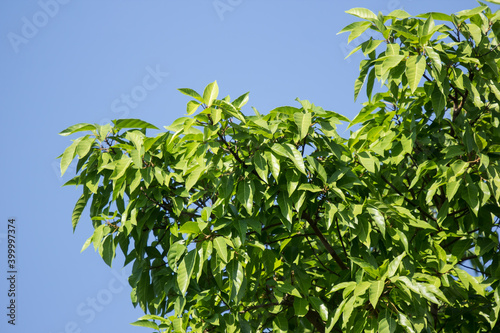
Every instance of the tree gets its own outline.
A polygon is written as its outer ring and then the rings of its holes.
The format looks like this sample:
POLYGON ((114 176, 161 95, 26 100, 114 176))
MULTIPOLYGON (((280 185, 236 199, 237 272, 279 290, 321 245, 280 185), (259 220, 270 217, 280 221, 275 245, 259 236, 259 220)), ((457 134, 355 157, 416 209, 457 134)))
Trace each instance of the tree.
POLYGON ((187 117, 179 118, 163 132, 149 138, 145 130, 158 128, 139 119, 120 119, 109 125, 77 124, 59 133, 65 135, 86 131, 90 133, 75 140, 61 155, 61 172, 78 156, 77 175, 65 185, 82 185, 83 192, 75 207, 72 219, 74 229, 85 207, 90 201, 90 214, 95 231, 82 248, 92 244, 109 266, 118 247, 125 255, 125 265, 133 264, 131 279, 133 305, 140 305, 146 315, 133 324, 165 332, 252 332, 256 331, 329 332, 495 332, 500 308, 500 266, 498 230, 500 223, 500 101, 499 64, 500 13, 484 5, 454 14, 428 13, 413 17, 401 9, 384 16, 359 7, 347 12, 362 19, 344 28, 350 42, 370 29, 374 35, 354 49, 365 54, 355 86, 355 98, 365 84, 368 100, 353 120, 300 99, 295 107, 283 105, 265 114, 245 115, 241 110, 248 101, 248 92, 232 101, 229 97, 219 99, 217 82, 210 83, 201 95, 190 89, 179 90, 193 99, 187 103, 187 117), (336 126, 344 121, 359 128, 346 139, 337 135, 336 126), (383 84, 379 92, 374 93, 375 78, 383 84))

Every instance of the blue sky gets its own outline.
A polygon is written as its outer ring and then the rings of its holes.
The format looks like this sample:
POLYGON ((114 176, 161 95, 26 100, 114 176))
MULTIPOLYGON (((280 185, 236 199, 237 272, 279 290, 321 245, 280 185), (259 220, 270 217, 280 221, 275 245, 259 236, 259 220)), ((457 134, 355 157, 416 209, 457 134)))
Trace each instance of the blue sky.
POLYGON ((296 96, 353 118, 361 106, 353 101, 353 88, 361 55, 343 59, 353 46, 346 45, 347 34, 335 35, 355 18, 343 12, 353 7, 365 7, 385 13, 402 8, 412 14, 433 11, 450 13, 478 6, 475 1, 385 0, 381 1, 273 0, 211 0, 185 1, 175 0, 125 1, 41 0, 37 1, 3 1, 0 5, 0 114, 3 127, 0 133, 3 144, 1 163, 0 238, 0 331, 57 333, 146 332, 151 330, 128 325, 142 315, 141 310, 132 308, 127 280, 129 268, 121 269, 123 259, 119 256, 110 269, 91 248, 80 254, 82 245, 92 232, 87 210, 73 235, 70 215, 81 189, 60 186, 75 174, 72 166, 61 179, 57 158, 75 137, 61 137, 57 133, 69 126, 81 122, 106 123, 119 118, 140 118, 161 128, 184 114, 187 98, 175 89, 187 87, 202 91, 206 84, 217 79, 222 95, 238 96, 250 90, 249 114, 253 105, 263 114, 280 105, 294 105, 296 96), (17 222, 17 311, 16 326, 7 324, 7 219, 15 218, 17 222))

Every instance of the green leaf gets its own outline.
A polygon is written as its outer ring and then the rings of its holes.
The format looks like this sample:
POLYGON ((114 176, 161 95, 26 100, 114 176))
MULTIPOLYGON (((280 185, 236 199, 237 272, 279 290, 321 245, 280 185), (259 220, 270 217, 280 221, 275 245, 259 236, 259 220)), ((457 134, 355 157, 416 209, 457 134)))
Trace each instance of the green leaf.
POLYGON ((424 48, 427 54, 432 61, 432 63, 438 72, 440 72, 442 67, 442 64, 441 59, 439 55, 433 48, 429 46, 425 46, 424 48))
POLYGON ((127 169, 132 162, 132 159, 129 157, 121 157, 123 158, 114 162, 114 169, 110 179, 117 179, 122 177, 125 173, 127 169))
POLYGON ((283 146, 287 152, 289 157, 295 165, 298 170, 304 174, 307 175, 302 155, 297 149, 296 147, 289 143, 287 143, 283 145, 283 146))
POLYGON ((451 202, 451 201, 457 192, 461 184, 462 179, 460 178, 448 182, 446 185, 446 195, 449 202, 451 202))
POLYGON ((280 162, 278 158, 271 152, 266 150, 265 155, 272 174, 276 181, 278 181, 279 173, 280 175, 280 162))
POLYGON ((61 176, 63 176, 65 172, 75 157, 76 155, 76 148, 81 140, 83 138, 81 137, 75 140, 74 140, 72 144, 68 147, 65 150, 61 157, 60 166, 61 172, 61 176))
POLYGON ((192 100, 187 103, 187 115, 191 115, 196 112, 201 103, 197 101, 192 100))
POLYGON ((465 188, 464 192, 463 192, 462 196, 477 217, 478 213, 480 207, 479 194, 478 187, 477 185, 473 183, 469 183, 465 188))
POLYGON ((369 290, 369 300, 375 310, 378 301, 384 289, 385 283, 385 279, 381 280, 372 281, 369 290))
POLYGON ((309 303, 306 298, 301 298, 295 297, 294 299, 294 303, 293 303, 295 315, 298 317, 302 317, 306 315, 309 309, 309 303))
POLYGON ((219 89, 217 83, 217 81, 211 82, 213 83, 208 84, 204 90, 203 97, 203 99, 207 107, 210 107, 215 99, 217 99, 218 93, 219 93, 219 89))
POLYGON ((285 315, 283 314, 279 314, 274 318, 273 325, 273 332, 288 332, 288 321, 285 315))
POLYGON ((131 324, 131 325, 136 326, 150 328, 157 330, 160 330, 159 326, 155 323, 151 321, 145 320, 139 320, 132 323, 131 324))
POLYGON ((177 273, 177 282, 182 295, 184 295, 188 289, 193 271, 197 253, 194 249, 188 253, 183 259, 178 268, 177 273))
POLYGON ((311 121, 312 117, 310 112, 299 112, 301 113, 296 113, 292 116, 294 116, 294 120, 298 127, 299 131, 299 140, 301 140, 307 136, 309 129, 311 125, 311 121))
POLYGON ((417 88, 419 83, 421 79, 424 74, 426 66, 425 58, 420 55, 413 55, 408 58, 406 66, 406 76, 408 80, 409 86, 410 84, 411 93, 414 93, 417 88))
POLYGON ((80 219, 82 213, 88 201, 89 197, 82 194, 75 205, 72 215, 72 219, 73 233, 80 219))
POLYGON ((318 313, 323 321, 326 321, 328 318, 328 310, 326 306, 320 298, 314 296, 310 296, 309 299, 310 303, 312 306, 318 313))
POLYGON ((232 285, 231 290, 231 299, 237 304, 238 304, 242 295, 240 292, 243 288, 244 291, 244 282, 245 280, 243 267, 239 261, 232 260, 229 266, 229 273, 232 285))
POLYGON ((402 260, 405 257, 406 253, 402 253, 391 262, 388 267, 387 272, 387 276, 390 278, 394 276, 394 275, 397 271, 398 270, 402 260))
POLYGON ((382 67, 381 76, 384 76, 386 72, 395 67, 405 58, 405 57, 406 56, 397 54, 398 55, 392 55, 381 58, 379 59, 384 59, 382 63, 382 67))
POLYGON ((397 325, 396 321, 389 315, 387 313, 379 322, 378 329, 378 333, 393 333, 396 331, 397 325))
POLYGON ((87 155, 95 141, 95 137, 91 137, 87 135, 79 142, 76 148, 76 155, 77 153, 80 159, 87 155))
POLYGON ((391 18, 404 19, 410 17, 411 17, 411 15, 405 11, 400 9, 396 9, 385 16, 387 18, 391 18))
POLYGON ((256 152, 253 157, 253 161, 254 163, 255 169, 259 176, 264 182, 268 183, 268 175, 269 173, 267 164, 268 164, 267 160, 266 159, 260 152, 256 152))
POLYGON ((240 96, 232 102, 233 106, 238 109, 240 109, 248 102, 249 98, 249 92, 246 93, 240 96))
POLYGON ((359 161, 369 172, 374 173, 379 169, 379 162, 377 158, 373 156, 368 152, 362 152, 358 154, 358 157, 359 161))
POLYGON ((189 222, 185 222, 178 230, 178 232, 183 233, 188 233, 197 234, 201 233, 199 222, 195 222, 187 221, 189 222))
POLYGON ((167 259, 169 266, 172 270, 177 271, 177 263, 178 261, 186 251, 186 246, 182 243, 185 241, 180 241, 171 245, 169 250, 168 251, 167 255, 167 259))
POLYGON ((126 128, 153 129, 158 129, 157 127, 147 122, 143 121, 139 119, 120 119, 115 122, 115 128, 119 129, 126 128))
POLYGON ((373 12, 368 9, 364 8, 353 8, 345 12, 347 13, 360 18, 368 20, 373 21, 377 19, 377 17, 373 12))
POLYGON ((205 170, 202 166, 198 166, 189 173, 186 180, 185 187, 188 192, 198 181, 200 177, 204 171, 205 170))
POLYGON ((91 131, 96 129, 95 125, 87 123, 80 123, 71 126, 60 132, 59 135, 63 136, 67 136, 74 133, 82 131, 91 131))
POLYGON ((100 250, 100 254, 107 265, 111 267, 113 258, 114 258, 115 254, 115 248, 112 235, 106 235, 103 242, 102 242, 100 250))
POLYGON ((248 181, 242 182, 238 185, 237 197, 239 202, 244 206, 249 215, 252 215, 253 207, 253 200, 255 189, 253 182, 253 181, 249 180, 248 181))
POLYGON ((361 22, 361 24, 351 31, 351 32, 348 38, 348 43, 357 38, 365 32, 371 25, 371 23, 369 22, 361 22))
POLYGON ((227 248, 227 243, 224 237, 216 237, 213 241, 213 246, 215 249, 220 258, 221 258, 226 264, 228 259, 227 248))
POLYGON ((384 238, 385 238, 385 234, 386 228, 385 219, 378 209, 369 207, 371 208, 367 208, 368 211, 372 217, 374 221, 381 233, 384 238))
POLYGON ((182 88, 178 89, 180 92, 186 95, 194 98, 200 102, 203 103, 205 103, 204 99, 195 91, 191 89, 187 88, 182 88))

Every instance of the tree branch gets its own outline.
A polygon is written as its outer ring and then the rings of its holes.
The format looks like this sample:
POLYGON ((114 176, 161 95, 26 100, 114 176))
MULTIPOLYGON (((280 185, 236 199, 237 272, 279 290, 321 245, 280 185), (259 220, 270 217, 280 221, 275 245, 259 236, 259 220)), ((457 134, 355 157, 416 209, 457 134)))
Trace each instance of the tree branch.
POLYGON ((303 215, 304 217, 310 225, 314 232, 328 252, 339 266, 342 270, 346 270, 350 269, 347 266, 337 254, 333 248, 326 239, 322 233, 319 229, 317 225, 317 222, 311 219, 311 218, 308 214, 304 212, 303 215))

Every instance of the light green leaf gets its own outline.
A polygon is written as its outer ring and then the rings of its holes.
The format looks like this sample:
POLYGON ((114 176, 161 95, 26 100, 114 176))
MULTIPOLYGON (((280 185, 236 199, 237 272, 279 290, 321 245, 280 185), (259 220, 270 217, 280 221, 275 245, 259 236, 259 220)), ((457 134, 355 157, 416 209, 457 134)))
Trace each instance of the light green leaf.
POLYGON ((192 100, 187 103, 187 115, 191 115, 196 112, 201 103, 197 101, 192 100))
POLYGON ((379 163, 380 163, 377 158, 373 156, 368 152, 362 152, 358 154, 359 163, 360 162, 369 172, 374 173, 379 169, 379 163))
POLYGON ((177 271, 177 263, 178 261, 186 251, 186 246, 182 243, 185 241, 180 241, 171 245, 169 251, 168 249, 167 258, 168 264, 169 266, 174 272, 177 271))
POLYGON ((384 17, 389 18, 394 18, 403 19, 407 18, 412 16, 411 15, 405 11, 400 9, 396 9, 384 17))
POLYGON ((294 120, 298 127, 299 131, 299 140, 302 140, 308 133, 309 129, 311 125, 311 121, 312 117, 311 118, 311 113, 306 111, 304 114, 304 112, 296 113, 292 116, 294 116, 294 120))
POLYGON ((240 203, 244 206, 247 211, 249 215, 251 215, 253 210, 253 200, 255 189, 253 182, 254 181, 248 180, 243 182, 239 183, 237 193, 237 198, 240 203))
POLYGON ((413 93, 415 92, 421 79, 424 74, 426 66, 425 58, 420 55, 413 55, 408 58, 406 66, 406 74, 411 91, 413 93))
POLYGON ((396 331, 397 325, 396 321, 389 315, 387 315, 379 321, 378 332, 381 333, 393 333, 396 331))
POLYGON ((87 123, 80 123, 71 126, 60 132, 59 135, 63 136, 67 136, 74 133, 82 131, 91 131, 96 129, 95 125, 87 123))
POLYGON ((271 172, 276 181, 278 181, 278 179, 280 171, 280 162, 278 158, 271 152, 270 151, 266 151, 265 154, 268 164, 271 170, 271 172))
POLYGON ((369 300, 375 310, 378 301, 384 289, 385 283, 385 279, 381 280, 372 281, 369 290, 369 300))
POLYGON ((452 180, 447 183, 446 186, 446 195, 449 202, 451 202, 451 201, 457 192, 461 184, 462 179, 460 178, 458 179, 452 180))
POLYGON ((185 187, 188 192, 198 181, 205 169, 204 169, 201 165, 197 167, 190 172, 186 180, 185 187))
POLYGON ((367 207, 368 212, 369 212, 378 228, 382 234, 382 235, 385 239, 385 234, 386 228, 385 219, 378 209, 369 207, 368 209, 367 207))
POLYGON ((248 102, 249 98, 249 92, 246 93, 240 96, 232 102, 233 106, 238 109, 240 109, 248 102))
POLYGON ((394 276, 394 275, 397 271, 398 270, 402 260, 405 257, 406 253, 402 253, 391 262, 388 267, 387 274, 387 275, 389 278, 394 276))
POLYGON ((268 173, 269 173, 267 164, 268 164, 267 160, 266 159, 261 153, 257 151, 254 155, 253 158, 255 169, 259 176, 264 182, 268 183, 268 173))
POLYGON ((424 48, 426 52, 426 53, 429 57, 431 59, 432 63, 438 72, 440 72, 441 71, 442 65, 441 59, 439 55, 433 48, 429 46, 425 46, 424 48))
POLYGON ((74 232, 83 211, 88 201, 89 197, 82 194, 78 200, 74 208, 72 215, 72 220, 73 232, 74 232))
POLYGON ((84 251, 92 242, 92 240, 93 236, 89 237, 85 242, 84 245, 83 245, 81 250, 80 253, 84 251))
POLYGON ((178 268, 177 275, 177 283, 183 296, 186 292, 190 283, 191 278, 193 271, 194 266, 196 259, 197 252, 194 250, 188 253, 183 259, 180 264, 178 268))
POLYGON ((231 299, 237 304, 238 304, 242 295, 240 292, 242 289, 245 290, 244 284, 245 280, 244 273, 244 269, 242 265, 239 261, 232 260, 229 266, 229 272, 232 284, 231 289, 231 299))
POLYGON ((68 147, 65 150, 61 157, 60 166, 61 171, 61 175, 62 177, 69 166, 76 155, 76 148, 81 140, 83 138, 81 137, 75 140, 74 140, 72 144, 68 147))
POLYGON ((145 320, 139 320, 132 323, 131 324, 131 325, 136 326, 150 328, 157 330, 161 329, 159 327, 156 323, 155 323, 151 321, 145 320))
POLYGON ((405 58, 405 57, 406 56, 397 54, 398 55, 393 55, 387 56, 383 58, 381 76, 384 76, 386 72, 395 67, 405 58))
POLYGON ((191 89, 187 88, 182 88, 178 89, 180 92, 186 95, 194 98, 200 102, 203 103, 205 103, 204 99, 195 91, 191 89))
POLYGON ((288 231, 291 231, 292 225, 292 214, 293 214, 291 201, 288 195, 283 192, 282 192, 278 195, 277 199, 278 205, 282 214, 285 219, 283 220, 282 220, 286 227, 288 231))
POLYGON ((310 303, 314 309, 318 312, 322 320, 325 321, 328 319, 328 310, 326 306, 320 298, 314 296, 310 296, 309 299, 310 303))
POLYGON ((213 246, 215 249, 220 258, 221 258, 226 264, 228 259, 227 248, 227 243, 224 237, 216 237, 213 241, 213 246))
POLYGON ((218 84, 217 86, 217 81, 215 81, 209 84, 208 84, 204 90, 203 97, 203 99, 207 107, 210 107, 215 99, 217 98, 219 91, 218 84))
POLYGON ((78 155, 80 159, 87 155, 95 141, 95 137, 91 137, 87 135, 79 142, 76 148, 76 152, 78 155))
POLYGON ((199 222, 195 222, 189 221, 187 223, 186 221, 183 225, 182 224, 178 230, 178 232, 183 233, 197 234, 201 233, 199 222))
POLYGON ((356 16, 360 18, 372 21, 377 19, 377 17, 373 12, 368 9, 364 8, 353 8, 345 12, 347 13, 356 16))
POLYGON ((114 163, 114 169, 110 179, 118 179, 122 177, 125 173, 127 169, 132 162, 132 158, 124 156, 122 158, 114 163))
POLYGON ((158 129, 157 127, 147 122, 143 121, 139 119, 120 119, 114 122, 116 127, 115 128, 119 129, 126 128, 153 129, 158 129))
POLYGON ((369 22, 361 22, 361 24, 352 30, 348 38, 348 43, 357 38, 365 32, 371 25, 371 23, 369 22))

